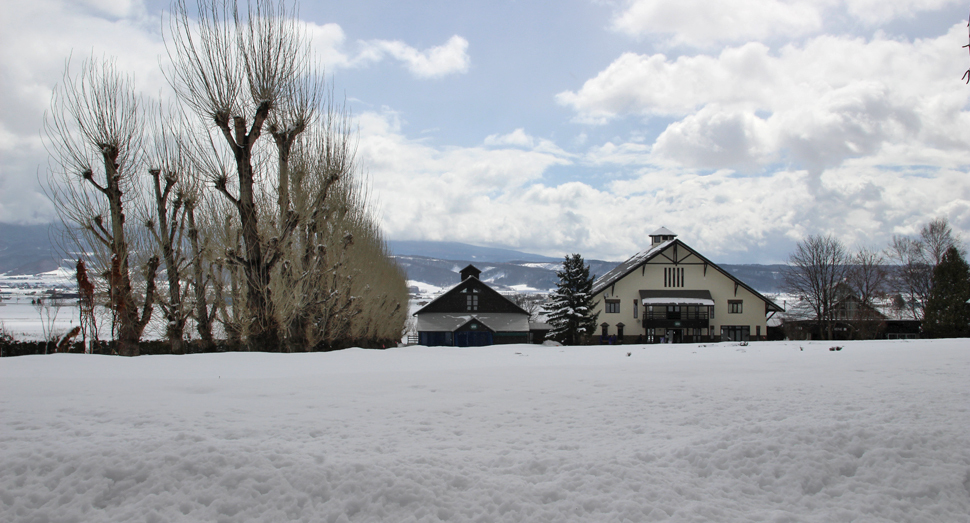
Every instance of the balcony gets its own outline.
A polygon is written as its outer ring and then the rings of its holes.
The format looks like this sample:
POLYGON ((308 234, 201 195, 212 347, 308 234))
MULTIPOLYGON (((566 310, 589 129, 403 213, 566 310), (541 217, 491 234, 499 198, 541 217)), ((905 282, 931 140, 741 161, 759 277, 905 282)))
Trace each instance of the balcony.
POLYGON ((710 320, 710 315, 707 307, 698 308, 694 307, 684 307, 679 310, 659 310, 661 311, 647 309, 644 313, 643 320, 710 320))

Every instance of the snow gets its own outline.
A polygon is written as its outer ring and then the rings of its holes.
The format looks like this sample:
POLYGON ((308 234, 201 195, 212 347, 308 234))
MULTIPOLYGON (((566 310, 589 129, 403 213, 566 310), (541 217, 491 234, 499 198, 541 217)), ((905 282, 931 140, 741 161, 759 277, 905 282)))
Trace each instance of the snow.
MULTIPOLYGON (((30 298, 17 296, 0 302, 0 323, 6 331, 12 334, 16 339, 24 341, 39 341, 44 339, 44 322, 39 309, 30 303, 30 298)), ((69 302, 56 310, 51 310, 52 316, 56 311, 56 321, 53 322, 54 332, 60 335, 79 324, 79 310, 77 306, 69 302)))
POLYGON ((440 294, 448 288, 436 286, 431 284, 418 281, 414 280, 407 280, 407 287, 417 287, 419 290, 419 294, 424 295, 436 295, 440 294))
POLYGON ((585 347, 503 346, 469 349, 412 347, 378 351, 355 349, 330 353, 296 354, 231 353, 127 358, 70 354, 0 358, 0 521, 303 521, 314 522, 441 521, 507 522, 714 521, 816 522, 829 521, 970 521, 970 343, 966 340, 843 342, 837 353, 821 342, 585 347))
POLYGON ((547 293, 552 291, 548 289, 540 289, 532 287, 527 284, 510 285, 509 288, 516 293, 524 294, 547 293))
POLYGON ((660 298, 648 298, 642 299, 642 305, 663 304, 700 305, 706 305, 713 306, 715 302, 709 299, 686 298, 674 297, 664 297, 660 298))
POLYGON ((560 260, 560 262, 532 262, 518 263, 517 265, 524 267, 539 268, 548 270, 553 271, 557 271, 562 270, 563 264, 560 260))

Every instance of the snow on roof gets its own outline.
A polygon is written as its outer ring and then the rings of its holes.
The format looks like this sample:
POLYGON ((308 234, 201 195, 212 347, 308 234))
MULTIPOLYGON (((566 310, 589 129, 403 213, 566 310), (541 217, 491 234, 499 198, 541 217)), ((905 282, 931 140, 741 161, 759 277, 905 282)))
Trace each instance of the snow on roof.
POLYGON ((474 319, 496 332, 529 332, 529 314, 515 313, 424 313, 417 316, 417 332, 452 332, 474 319))
POLYGON ((710 292, 706 290, 640 290, 640 296, 642 304, 647 305, 708 305, 713 306, 715 303, 710 292))
POLYGON ((593 285, 592 290, 593 294, 596 294, 615 281, 625 275, 631 270, 660 252, 676 240, 670 240, 651 246, 650 248, 635 255, 617 266, 596 280, 593 285))
POLYGON ((675 236, 677 235, 665 227, 661 227, 648 236, 675 236))

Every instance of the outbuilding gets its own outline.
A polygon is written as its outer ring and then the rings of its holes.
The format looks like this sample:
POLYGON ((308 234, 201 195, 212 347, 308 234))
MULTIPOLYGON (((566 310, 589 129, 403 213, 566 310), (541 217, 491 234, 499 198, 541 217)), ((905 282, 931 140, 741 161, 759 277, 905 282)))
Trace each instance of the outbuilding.
POLYGON ((530 339, 529 313, 479 279, 482 272, 471 264, 460 271, 460 283, 415 312, 419 343, 426 346, 455 346, 462 347, 517 343, 528 343, 530 339))

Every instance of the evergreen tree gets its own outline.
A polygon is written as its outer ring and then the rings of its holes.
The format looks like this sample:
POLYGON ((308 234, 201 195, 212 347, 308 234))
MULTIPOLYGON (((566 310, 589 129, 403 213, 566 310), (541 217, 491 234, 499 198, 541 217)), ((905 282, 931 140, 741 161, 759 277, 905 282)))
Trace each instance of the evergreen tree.
POLYGON ((596 305, 592 300, 592 286, 595 277, 589 274, 589 266, 585 264, 581 255, 575 254, 565 256, 562 270, 557 272, 560 281, 551 297, 553 301, 543 309, 548 313, 548 321, 552 327, 546 338, 556 340, 568 345, 579 344, 583 336, 590 335, 595 331, 598 314, 592 313, 596 305))
POLYGON ((927 302, 924 319, 924 331, 931 337, 962 337, 970 334, 970 306, 967 302, 970 297, 970 268, 956 247, 950 247, 944 254, 942 259, 933 272, 932 287, 927 302))

